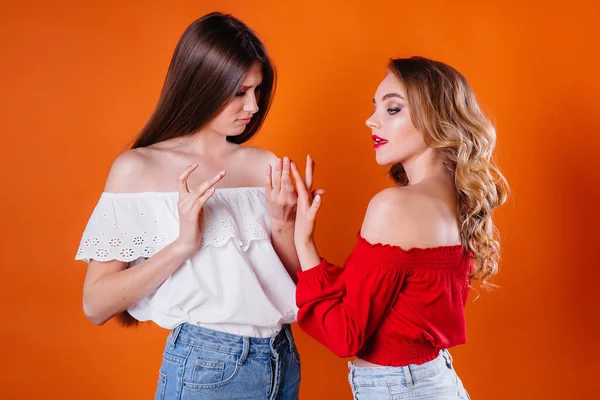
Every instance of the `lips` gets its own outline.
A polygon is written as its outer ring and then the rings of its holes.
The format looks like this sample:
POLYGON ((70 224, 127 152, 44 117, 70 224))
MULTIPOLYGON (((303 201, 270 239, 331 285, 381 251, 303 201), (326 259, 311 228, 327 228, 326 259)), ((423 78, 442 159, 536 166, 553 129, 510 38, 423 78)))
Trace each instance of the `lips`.
POLYGON ((374 142, 374 148, 377 148, 382 146, 388 143, 388 141, 376 135, 372 135, 372 139, 374 142))
POLYGON ((248 124, 251 120, 253 118, 249 117, 251 118, 237 119, 237 122, 244 124, 248 124))

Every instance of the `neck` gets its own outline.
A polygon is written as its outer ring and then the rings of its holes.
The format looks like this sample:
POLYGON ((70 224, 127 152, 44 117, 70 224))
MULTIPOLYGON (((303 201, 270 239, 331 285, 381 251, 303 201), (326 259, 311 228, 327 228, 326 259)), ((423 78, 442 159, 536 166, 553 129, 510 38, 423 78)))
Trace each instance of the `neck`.
POLYGON ((443 163, 437 155, 434 149, 429 148, 413 158, 402 163, 409 180, 410 185, 414 185, 428 180, 439 179, 447 180, 450 182, 452 178, 443 163))
POLYGON ((226 140, 226 136, 209 129, 205 128, 185 138, 185 146, 190 151, 201 156, 209 156, 217 158, 226 153, 231 148, 231 143, 226 140))

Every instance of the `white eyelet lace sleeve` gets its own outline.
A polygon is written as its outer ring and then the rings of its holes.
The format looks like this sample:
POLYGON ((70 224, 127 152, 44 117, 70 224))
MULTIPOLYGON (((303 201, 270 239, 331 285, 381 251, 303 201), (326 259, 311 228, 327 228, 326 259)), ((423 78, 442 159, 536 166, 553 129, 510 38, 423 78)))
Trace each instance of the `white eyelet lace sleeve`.
MULTIPOLYGON (((99 261, 117 260, 127 262, 152 256, 178 237, 179 227, 177 206, 178 196, 177 192, 147 192, 143 193, 103 193, 85 230, 75 259, 88 262, 92 259, 99 261)), ((264 212, 264 196, 260 190, 249 191, 241 189, 219 189, 205 206, 205 224, 200 249, 210 246, 221 247, 232 240, 241 250, 246 251, 251 242, 257 240, 270 240, 269 222, 264 212)))
POLYGON ((92 259, 99 261, 119 260, 125 262, 130 262, 140 258, 147 258, 153 255, 178 237, 178 224, 176 203, 167 195, 131 194, 103 193, 98 204, 95 208, 84 232, 77 254, 76 259, 88 262, 92 259))

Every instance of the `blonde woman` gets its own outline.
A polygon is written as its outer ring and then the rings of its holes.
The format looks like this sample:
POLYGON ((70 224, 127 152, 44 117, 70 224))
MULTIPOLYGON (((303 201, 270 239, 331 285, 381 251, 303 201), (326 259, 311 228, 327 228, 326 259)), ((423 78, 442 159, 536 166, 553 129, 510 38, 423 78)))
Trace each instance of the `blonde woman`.
POLYGON ((377 164, 392 166, 390 173, 397 186, 380 191, 370 202, 355 247, 342 269, 320 258, 313 239, 316 215, 321 203, 321 196, 312 196, 293 163, 292 170, 298 189, 298 206, 295 229, 295 242, 302 269, 297 288, 298 321, 301 328, 341 357, 357 356, 356 360, 349 364, 349 381, 355 399, 467 399, 468 395, 454 369, 448 349, 466 342, 464 309, 472 279, 479 279, 485 284, 498 270, 499 248, 492 220, 492 210, 504 203, 507 195, 504 178, 490 160, 495 142, 495 129, 481 111, 466 79, 449 65, 414 56, 408 59, 394 59, 389 63, 388 72, 375 93, 373 113, 366 123, 371 130, 377 164))

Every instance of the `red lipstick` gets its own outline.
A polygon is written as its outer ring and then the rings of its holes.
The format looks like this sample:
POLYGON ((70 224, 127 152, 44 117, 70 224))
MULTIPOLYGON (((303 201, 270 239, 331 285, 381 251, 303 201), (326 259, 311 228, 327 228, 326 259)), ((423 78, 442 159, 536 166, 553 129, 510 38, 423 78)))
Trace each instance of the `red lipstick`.
POLYGON ((373 134, 372 137, 373 142, 374 140, 374 148, 376 149, 388 143, 388 141, 378 136, 373 134))

